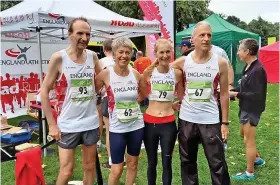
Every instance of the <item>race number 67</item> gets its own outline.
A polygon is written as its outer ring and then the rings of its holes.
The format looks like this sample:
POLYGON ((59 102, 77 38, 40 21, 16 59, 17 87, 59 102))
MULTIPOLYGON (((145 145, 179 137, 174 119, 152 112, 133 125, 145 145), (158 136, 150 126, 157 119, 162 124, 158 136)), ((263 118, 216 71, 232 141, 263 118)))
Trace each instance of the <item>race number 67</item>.
POLYGON ((196 89, 195 94, 197 96, 201 96, 203 92, 203 89, 196 89))

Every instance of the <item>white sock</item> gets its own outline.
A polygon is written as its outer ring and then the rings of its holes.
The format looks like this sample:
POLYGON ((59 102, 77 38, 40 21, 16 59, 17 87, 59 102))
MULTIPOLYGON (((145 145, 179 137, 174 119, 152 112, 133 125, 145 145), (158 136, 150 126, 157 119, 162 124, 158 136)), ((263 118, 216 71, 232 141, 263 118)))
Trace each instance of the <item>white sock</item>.
POLYGON ((249 176, 254 176, 254 173, 249 173, 246 169, 246 175, 249 176))
POLYGON ((110 156, 109 159, 109 165, 112 165, 112 160, 110 156))

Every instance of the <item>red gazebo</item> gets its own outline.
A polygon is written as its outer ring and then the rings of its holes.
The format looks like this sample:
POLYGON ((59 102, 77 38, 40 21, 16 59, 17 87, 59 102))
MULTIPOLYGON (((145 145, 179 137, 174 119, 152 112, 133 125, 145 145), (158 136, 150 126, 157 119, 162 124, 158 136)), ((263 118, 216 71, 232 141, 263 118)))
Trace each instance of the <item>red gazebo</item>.
POLYGON ((259 52, 259 58, 266 70, 267 74, 267 79, 269 83, 279 83, 279 54, 280 54, 279 50, 279 46, 280 42, 279 41, 275 43, 261 48, 259 52))

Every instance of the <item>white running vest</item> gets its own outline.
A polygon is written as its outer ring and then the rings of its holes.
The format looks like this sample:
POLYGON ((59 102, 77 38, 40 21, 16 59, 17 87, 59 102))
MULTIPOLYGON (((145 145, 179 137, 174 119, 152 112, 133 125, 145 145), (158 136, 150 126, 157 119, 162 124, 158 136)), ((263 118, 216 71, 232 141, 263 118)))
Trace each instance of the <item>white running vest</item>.
POLYGON ((105 57, 99 60, 103 61, 102 62, 102 65, 103 69, 109 67, 107 66, 111 66, 115 64, 114 59, 111 57, 105 57))
POLYGON ((96 95, 93 78, 95 65, 94 64, 92 52, 86 49, 86 60, 84 64, 78 64, 72 61, 64 49, 60 51, 62 58, 62 74, 60 78, 57 82, 57 89, 56 87, 57 94, 58 104, 57 108, 58 118, 57 122, 59 127, 62 132, 80 132, 88 130, 95 129, 99 127, 98 116, 96 105, 96 95))
POLYGON ((204 64, 196 64, 192 59, 193 52, 186 57, 184 65, 184 71, 186 80, 185 89, 185 95, 183 99, 179 115, 180 119, 191 122, 201 124, 214 124, 219 123, 219 112, 217 102, 217 88, 219 81, 219 72, 218 55, 213 53, 212 57, 209 61, 204 64))
MULTIPOLYGON (((102 68, 104 69, 108 67, 109 66, 113 66, 115 63, 114 59, 111 57, 105 57, 100 60, 102 63, 102 68)), ((107 93, 105 92, 103 96, 102 97, 102 98, 107 97, 107 93)))
POLYGON ((125 77, 118 76, 114 71, 113 66, 109 66, 108 68, 110 72, 110 85, 107 90, 108 98, 109 122, 110 126, 109 128, 110 132, 118 133, 122 133, 134 131, 144 127, 143 115, 141 112, 140 107, 136 100, 137 100, 138 96, 138 82, 131 68, 129 74, 129 75, 125 77))
POLYGON ((151 92, 149 95, 149 100, 160 101, 169 101, 173 102, 174 100, 174 96, 176 81, 175 73, 173 68, 169 68, 171 69, 167 72, 169 73, 161 73, 155 68, 153 72, 150 80, 151 88, 151 92))

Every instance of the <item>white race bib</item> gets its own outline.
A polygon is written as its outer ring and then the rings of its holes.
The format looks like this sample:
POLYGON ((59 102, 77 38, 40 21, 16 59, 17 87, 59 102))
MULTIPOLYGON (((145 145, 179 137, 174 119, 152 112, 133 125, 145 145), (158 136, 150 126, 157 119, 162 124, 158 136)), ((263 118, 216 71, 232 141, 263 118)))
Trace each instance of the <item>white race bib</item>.
POLYGON ((92 79, 71 79, 71 88, 70 86, 71 97, 72 101, 77 102, 81 102, 88 101, 93 99, 93 83, 92 79))
POLYGON ((188 92, 189 102, 210 102, 210 100, 212 92, 212 83, 210 82, 188 82, 187 85, 188 92))
POLYGON ((150 98, 150 100, 163 101, 173 101, 174 99, 174 85, 170 84, 152 84, 152 92, 150 98))
POLYGON ((139 115, 140 109, 139 104, 136 102, 117 102, 116 105, 117 117, 118 119, 121 123, 125 123, 137 120, 139 115))

